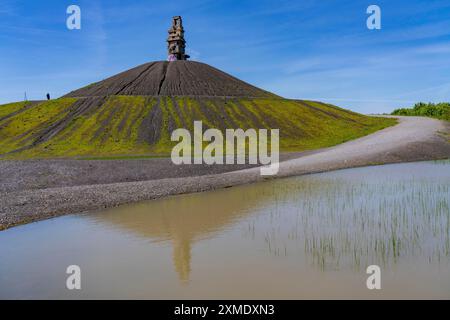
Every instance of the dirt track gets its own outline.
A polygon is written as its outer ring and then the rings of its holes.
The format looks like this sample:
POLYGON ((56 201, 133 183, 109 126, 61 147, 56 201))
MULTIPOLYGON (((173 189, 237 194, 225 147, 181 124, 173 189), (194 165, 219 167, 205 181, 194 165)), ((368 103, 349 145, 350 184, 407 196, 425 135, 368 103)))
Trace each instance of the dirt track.
MULTIPOLYGON (((142 181, 66 186, 70 178, 63 180, 62 186, 40 189, 46 185, 46 181, 54 181, 51 175, 39 178, 39 172, 35 172, 34 182, 41 182, 42 186, 34 185, 25 179, 33 170, 22 170, 7 182, 0 180, 3 189, 0 193, 0 229, 64 214, 95 210, 127 203, 158 198, 170 195, 203 191, 260 181, 268 178, 261 177, 259 167, 223 173, 211 174, 205 169, 186 169, 184 178, 171 178, 160 173, 174 171, 163 167, 172 164, 161 162, 158 168, 159 175, 143 177, 148 181, 142 181)), ((450 158, 450 143, 440 133, 450 134, 450 123, 427 118, 409 117, 399 117, 400 121, 398 125, 380 131, 368 136, 333 147, 281 162, 279 174, 274 177, 284 177, 375 164, 438 159, 450 158)), ((6 172, 8 165, 17 171, 17 162, 0 162, 2 172, 6 172)), ((97 169, 85 176, 95 179, 95 174, 99 177, 105 173, 97 169)), ((64 176, 64 162, 60 168, 63 172, 60 177, 64 176)), ((134 178, 126 175, 121 178, 134 178)), ((134 160, 124 161, 131 164, 134 160)), ((80 176, 75 171, 74 176, 80 176)))
MULTIPOLYGON (((88 185, 95 185, 152 180, 167 178, 179 178, 192 176, 211 175, 250 168, 258 165, 188 165, 178 166, 173 164, 169 158, 149 158, 147 159, 119 160, 79 160, 65 159, 43 160, 6 160, 0 161, 0 194, 16 191, 44 189, 88 185)), ((286 160, 291 159, 316 152, 315 151, 281 154, 280 160, 286 160)))

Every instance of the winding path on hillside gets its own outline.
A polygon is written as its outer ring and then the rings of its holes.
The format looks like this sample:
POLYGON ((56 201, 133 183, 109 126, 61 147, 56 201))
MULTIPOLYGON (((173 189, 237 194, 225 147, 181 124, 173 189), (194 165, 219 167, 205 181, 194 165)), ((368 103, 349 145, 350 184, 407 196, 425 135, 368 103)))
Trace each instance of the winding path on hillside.
POLYGON ((154 199, 171 195, 204 191, 250 183, 281 177, 285 177, 367 165, 437 159, 450 158, 450 142, 449 144, 450 123, 429 118, 413 117, 397 117, 400 123, 395 126, 387 128, 362 138, 329 148, 319 150, 313 153, 281 162, 278 176, 266 177, 261 176, 259 167, 224 173, 208 175, 148 180, 144 181, 58 187, 41 189, 17 190, 0 192, 0 229, 12 226, 65 214, 97 210, 105 208, 138 201, 154 199))
POLYGON ((450 132, 450 124, 436 119, 420 117, 396 117, 399 121, 398 125, 381 130, 372 134, 322 151, 311 155, 287 161, 281 163, 279 175, 286 176, 333 170, 367 165, 448 158, 450 157, 450 143, 446 142, 445 134, 450 132))

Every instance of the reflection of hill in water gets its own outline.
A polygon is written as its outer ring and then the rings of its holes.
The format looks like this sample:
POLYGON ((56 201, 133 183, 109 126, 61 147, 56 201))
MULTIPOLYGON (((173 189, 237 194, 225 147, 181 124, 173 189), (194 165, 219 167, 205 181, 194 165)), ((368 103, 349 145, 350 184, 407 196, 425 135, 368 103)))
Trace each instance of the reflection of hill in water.
MULTIPOLYGON (((299 255, 302 261, 309 261, 319 270, 348 268, 359 269, 375 263, 386 266, 410 259, 433 264, 447 261, 450 256, 450 205, 448 197, 450 190, 450 170, 445 170, 445 165, 438 163, 414 163, 346 170, 305 177, 279 180, 205 193, 179 196, 116 209, 95 216, 97 220, 108 223, 143 237, 155 240, 171 240, 173 244, 173 262, 181 280, 188 280, 190 271, 191 244, 226 228, 234 228, 237 224, 251 227, 255 248, 259 250, 266 248, 266 255, 299 255)), ((244 234, 241 241, 247 241, 244 234)))
POLYGON ((113 224, 114 226, 126 229, 140 236, 156 240, 171 240, 173 244, 173 262, 181 280, 185 281, 189 279, 191 252, 191 246, 193 242, 225 228, 240 219, 253 212, 255 208, 264 203, 265 199, 270 199, 263 188, 253 188, 248 186, 234 188, 205 193, 178 196, 115 209, 95 216, 96 220, 113 224))

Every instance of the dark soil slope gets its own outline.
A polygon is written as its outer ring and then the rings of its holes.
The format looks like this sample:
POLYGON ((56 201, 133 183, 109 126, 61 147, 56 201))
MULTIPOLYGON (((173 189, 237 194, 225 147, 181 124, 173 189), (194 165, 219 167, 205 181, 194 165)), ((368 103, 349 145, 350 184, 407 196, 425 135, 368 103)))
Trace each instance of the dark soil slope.
POLYGON ((225 97, 275 97, 275 95, 253 86, 217 69, 206 64, 192 61, 176 61, 172 62, 161 61, 147 63, 116 75, 112 77, 71 92, 65 97, 85 97, 119 95, 148 96, 206 96, 210 97, 214 96, 225 97))

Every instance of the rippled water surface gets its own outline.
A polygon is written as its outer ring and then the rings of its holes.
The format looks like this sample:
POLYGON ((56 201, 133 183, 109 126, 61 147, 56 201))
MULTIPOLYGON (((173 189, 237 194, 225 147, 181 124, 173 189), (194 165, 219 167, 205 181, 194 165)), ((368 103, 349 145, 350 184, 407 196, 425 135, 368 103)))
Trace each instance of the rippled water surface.
POLYGON ((198 194, 184 195, 106 210, 102 212, 61 217, 0 232, 0 298, 7 298, 293 298, 450 298, 450 161, 440 161, 389 165, 352 169, 279 180, 198 194), (66 267, 75 264, 81 267, 81 291, 66 290, 66 267), (381 267, 382 290, 368 290, 366 286, 366 267, 375 264, 381 267))

